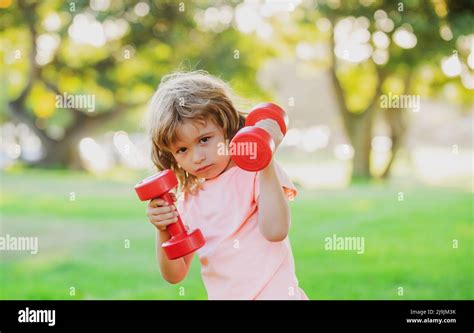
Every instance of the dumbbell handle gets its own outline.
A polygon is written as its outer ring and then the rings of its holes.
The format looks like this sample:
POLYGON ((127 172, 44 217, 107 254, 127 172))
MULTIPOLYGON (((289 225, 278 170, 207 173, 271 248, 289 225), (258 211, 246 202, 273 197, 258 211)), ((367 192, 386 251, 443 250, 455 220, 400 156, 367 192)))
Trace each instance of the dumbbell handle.
MULTIPOLYGON (((181 234, 185 235, 186 231, 183 223, 179 214, 178 212, 177 222, 168 225, 167 228, 168 231, 172 238, 173 237, 181 234)), ((166 193, 162 195, 159 198, 167 202, 169 206, 174 205, 174 203, 173 199, 170 194, 171 193, 166 193)))

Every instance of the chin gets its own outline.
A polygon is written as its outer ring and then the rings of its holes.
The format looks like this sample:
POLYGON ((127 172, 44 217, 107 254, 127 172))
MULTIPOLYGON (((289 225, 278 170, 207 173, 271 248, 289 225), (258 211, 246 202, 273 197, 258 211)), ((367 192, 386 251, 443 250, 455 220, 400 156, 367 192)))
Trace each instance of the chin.
POLYGON ((214 172, 213 174, 209 174, 211 175, 205 177, 205 179, 212 179, 220 175, 222 171, 220 172, 214 172))

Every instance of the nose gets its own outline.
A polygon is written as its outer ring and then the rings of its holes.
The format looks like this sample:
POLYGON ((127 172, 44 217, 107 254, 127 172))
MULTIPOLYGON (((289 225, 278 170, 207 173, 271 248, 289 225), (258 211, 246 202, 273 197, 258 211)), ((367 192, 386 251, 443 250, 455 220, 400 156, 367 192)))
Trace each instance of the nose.
POLYGON ((203 151, 202 151, 200 147, 195 147, 193 150, 193 161, 195 164, 199 164, 203 161, 205 160, 205 155, 203 151))

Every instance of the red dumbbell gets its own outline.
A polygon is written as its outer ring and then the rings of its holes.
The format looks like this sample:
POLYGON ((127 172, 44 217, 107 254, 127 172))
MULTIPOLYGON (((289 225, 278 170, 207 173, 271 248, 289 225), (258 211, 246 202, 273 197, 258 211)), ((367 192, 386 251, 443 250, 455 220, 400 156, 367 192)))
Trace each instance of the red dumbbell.
MULTIPOLYGON (((197 250, 205 244, 205 240, 200 230, 198 229, 188 232, 185 228, 179 215, 178 215, 176 223, 170 224, 166 227, 171 237, 169 240, 163 243, 162 246, 167 256, 170 260, 179 258, 197 250)), ((179 184, 176 177, 172 170, 167 169, 147 178, 135 185, 135 190, 140 200, 145 201, 157 198, 165 200, 169 205, 173 205, 174 202, 169 192, 179 184)))
POLYGON ((258 171, 267 167, 271 160, 275 148, 275 144, 272 137, 268 132, 261 128, 254 126, 258 121, 265 119, 273 119, 279 124, 281 131, 285 136, 288 124, 288 118, 286 112, 276 104, 272 103, 261 103, 254 107, 248 115, 246 119, 245 127, 238 131, 230 143, 229 148, 233 161, 241 168, 248 171, 258 171))

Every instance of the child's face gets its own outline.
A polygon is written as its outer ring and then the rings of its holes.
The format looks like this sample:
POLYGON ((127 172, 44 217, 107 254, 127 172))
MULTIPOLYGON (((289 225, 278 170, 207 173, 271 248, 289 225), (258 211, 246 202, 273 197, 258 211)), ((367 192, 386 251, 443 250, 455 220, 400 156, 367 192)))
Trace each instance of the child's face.
POLYGON ((222 148, 225 144, 225 140, 223 130, 211 121, 207 121, 205 125, 198 122, 186 121, 177 129, 177 134, 178 140, 170 148, 173 155, 179 165, 190 174, 194 175, 201 178, 210 179, 219 175, 233 165, 229 155, 221 154, 227 150, 222 148))

